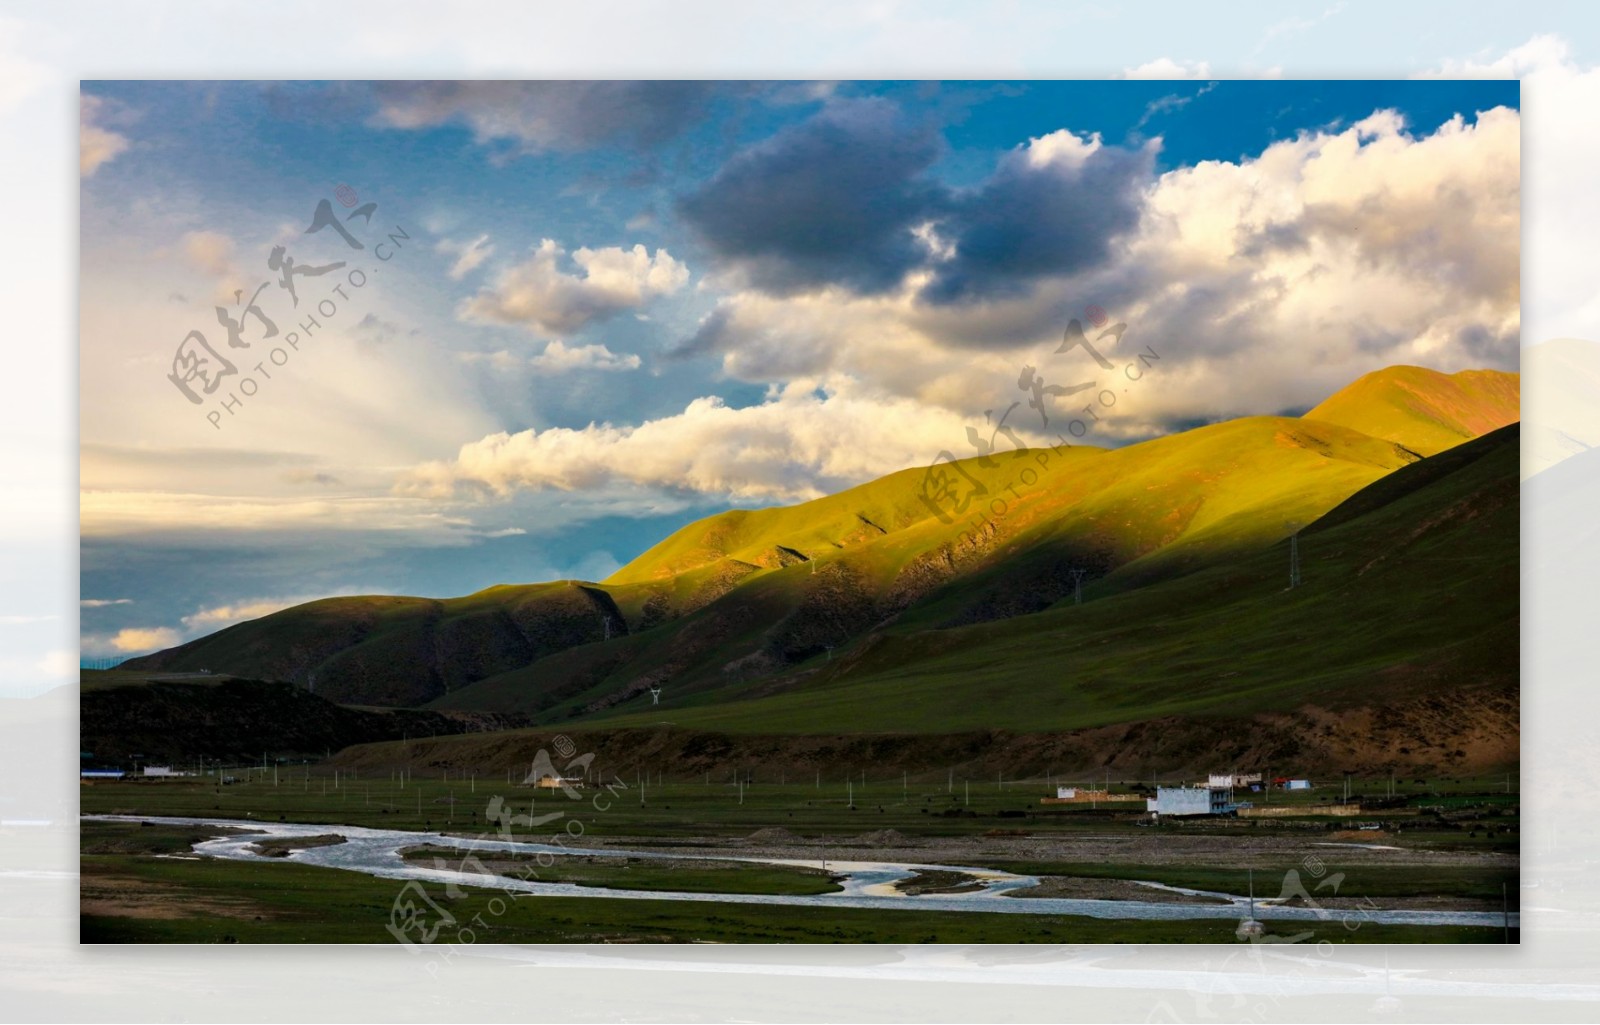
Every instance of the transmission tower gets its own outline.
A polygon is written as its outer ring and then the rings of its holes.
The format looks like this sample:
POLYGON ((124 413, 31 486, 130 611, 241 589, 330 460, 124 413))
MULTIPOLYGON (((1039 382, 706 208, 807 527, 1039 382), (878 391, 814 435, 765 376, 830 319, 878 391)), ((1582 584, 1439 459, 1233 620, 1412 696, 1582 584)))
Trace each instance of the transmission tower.
POLYGON ((1298 534, 1292 534, 1290 540, 1290 588, 1299 587, 1301 580, 1300 565, 1298 551, 1298 534))
POLYGON ((1070 571, 1074 584, 1074 600, 1075 604, 1081 604, 1082 596, 1082 590, 1081 586, 1082 580, 1086 573, 1084 569, 1072 569, 1070 571))

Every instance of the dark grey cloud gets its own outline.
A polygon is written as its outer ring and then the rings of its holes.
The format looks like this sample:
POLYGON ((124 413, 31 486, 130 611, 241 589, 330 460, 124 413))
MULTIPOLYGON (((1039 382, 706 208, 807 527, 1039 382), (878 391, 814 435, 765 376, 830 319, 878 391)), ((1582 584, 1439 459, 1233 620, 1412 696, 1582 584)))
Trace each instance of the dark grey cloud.
POLYGON ((664 355, 667 360, 681 360, 714 353, 720 353, 741 342, 741 336, 733 328, 729 309, 720 306, 703 318, 693 335, 677 342, 667 349, 664 355))
MULTIPOLYGON (((922 298, 941 305, 1026 293, 1038 278, 1081 272, 1105 260, 1115 237, 1137 225, 1143 193, 1153 176, 1154 148, 1097 147, 1080 159, 1044 160, 1024 148, 1007 153, 991 176, 971 189, 954 190, 929 173, 945 149, 941 135, 928 123, 911 123, 888 100, 834 100, 816 115, 733 157, 711 180, 679 202, 678 211, 722 267, 740 270, 755 288, 782 296, 837 284, 866 295, 895 289, 913 269, 928 268, 935 276, 922 298), (937 240, 918 238, 913 231, 931 224, 937 240)), ((704 340, 686 344, 685 349, 705 348, 704 340)))
POLYGON ((945 191, 924 174, 943 150, 937 131, 907 122, 892 103, 877 98, 832 102, 814 117, 732 157, 707 184, 679 201, 678 211, 722 265, 739 267, 756 287, 780 295, 837 283, 866 294, 893 288, 927 253, 910 231, 944 204, 945 191))
POLYGON ((1008 153, 992 176, 976 188, 960 194, 939 226, 940 235, 955 244, 955 257, 936 266, 935 278, 922 296, 936 303, 1027 293, 1037 278, 1082 272, 1107 260, 1113 239, 1138 225, 1144 190, 1153 177, 1155 151, 1151 148, 1132 150, 1102 146, 1080 161, 1033 161, 1026 149, 1008 153))
MULTIPOLYGON (((1476 365, 1499 366, 1507 363, 1506 354, 1520 352, 1520 325, 1511 325, 1502 330, 1495 330, 1492 326, 1483 324, 1467 324, 1454 333, 1453 344, 1462 352, 1468 355, 1476 365)), ((1511 362, 1511 369, 1516 369, 1516 362, 1511 362)))
POLYGON ((550 150, 570 152, 618 145, 643 151, 657 148, 705 118, 709 104, 718 93, 739 93, 749 88, 740 83, 685 81, 483 81, 478 82, 420 81, 374 83, 380 123, 402 128, 420 128, 455 123, 468 125, 481 140, 507 140, 527 152, 550 150))

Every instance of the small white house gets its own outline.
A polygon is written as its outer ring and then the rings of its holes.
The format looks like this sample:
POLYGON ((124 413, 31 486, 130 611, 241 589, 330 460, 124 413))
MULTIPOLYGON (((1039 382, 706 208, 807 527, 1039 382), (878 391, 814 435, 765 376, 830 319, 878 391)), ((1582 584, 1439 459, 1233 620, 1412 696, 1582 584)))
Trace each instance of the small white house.
POLYGON ((1161 815, 1178 816, 1231 814, 1242 806, 1231 802, 1229 787, 1158 787, 1156 797, 1147 799, 1147 811, 1161 815))
POLYGON ((1056 791, 1056 798, 1062 800, 1075 800, 1077 792, 1077 787, 1061 786, 1057 786, 1056 791))

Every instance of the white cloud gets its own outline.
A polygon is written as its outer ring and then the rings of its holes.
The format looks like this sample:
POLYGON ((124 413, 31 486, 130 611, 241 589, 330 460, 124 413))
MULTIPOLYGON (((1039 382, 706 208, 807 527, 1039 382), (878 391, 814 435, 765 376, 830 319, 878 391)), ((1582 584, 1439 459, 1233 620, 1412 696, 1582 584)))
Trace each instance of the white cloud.
POLYGON ((131 604, 133 599, 122 598, 117 599, 80 599, 80 608, 95 608, 127 604, 131 604))
POLYGON ((529 361, 532 366, 548 373, 561 373, 573 370, 587 369, 613 371, 637 369, 641 364, 641 358, 635 354, 614 354, 603 343, 569 347, 558 340, 550 341, 542 353, 529 361))
POLYGON ((170 647, 180 642, 180 636, 176 630, 166 627, 152 628, 125 628, 110 637, 106 645, 114 652, 127 654, 148 652, 170 647))
POLYGON ((644 246, 577 249, 570 258, 580 273, 568 273, 560 269, 565 250, 551 239, 543 239, 526 261, 502 272, 491 287, 483 289, 462 305, 461 314, 465 319, 518 325, 549 334, 566 336, 593 322, 643 306, 648 300, 676 292, 688 281, 689 270, 662 248, 650 254, 644 246))
POLYGON ((1417 73, 1413 77, 1425 79, 1450 79, 1473 78, 1518 79, 1571 67, 1569 46, 1561 37, 1553 34, 1541 34, 1495 58, 1487 60, 1446 58, 1438 68, 1417 73))
POLYGON ((458 357, 464 363, 484 363, 501 372, 522 368, 532 368, 548 375, 559 374, 577 370, 626 371, 641 367, 641 358, 635 354, 614 354, 605 344, 593 344, 569 346, 558 339, 547 343, 543 351, 531 358, 516 354, 504 349, 487 352, 462 352, 458 357))
POLYGON ((495 251, 495 246, 488 242, 489 234, 483 234, 469 242, 459 242, 444 238, 436 245, 436 251, 442 254, 454 256, 455 261, 447 274, 453 280, 460 280, 483 263, 495 251))
POLYGON ((1028 166, 1035 168, 1053 166, 1075 169, 1080 167, 1096 152, 1102 148, 1101 136, 1098 132, 1081 136, 1065 128, 1036 138, 1031 138, 1024 151, 1028 166))
POLYGON ((311 498, 148 491, 84 491, 80 497, 80 532, 84 538, 105 538, 123 535, 167 535, 183 538, 187 545, 227 544, 241 533, 282 533, 287 536, 364 534, 396 545, 465 543, 475 537, 472 521, 425 504, 391 496, 335 496, 311 498))
POLYGON ((1523 186, 1528 196, 1526 236, 1532 243, 1522 255, 1527 339, 1532 343, 1560 337, 1600 338, 1600 295, 1593 286, 1591 237, 1573 226, 1600 223, 1600 193, 1593 188, 1593 169, 1600 165, 1600 133, 1586 129, 1600 105, 1600 67, 1579 67, 1562 37, 1540 34, 1499 56, 1444 61, 1440 67, 1418 74, 1422 78, 1520 78, 1527 139, 1536 141, 1539 159, 1527 161, 1523 186), (1560 197, 1559 201, 1540 201, 1537 197, 1560 197))
POLYGON ((308 595, 291 598, 274 598, 250 599, 198 610, 194 614, 182 617, 183 626, 192 634, 196 635, 211 632, 242 621, 259 618, 292 606, 327 595, 308 595))
POLYGON ((1161 57, 1135 67, 1123 69, 1122 77, 1130 79, 1207 79, 1213 77, 1210 64, 1203 60, 1176 60, 1166 57, 1161 57))
POLYGON ((635 426, 593 425, 577 430, 562 428, 494 434, 463 446, 454 458, 414 467, 397 485, 401 493, 439 498, 478 493, 503 497, 522 489, 596 490, 618 482, 672 491, 688 491, 740 500, 802 500, 931 459, 965 437, 965 422, 912 400, 882 395, 841 380, 820 388, 812 381, 796 381, 772 392, 762 404, 733 409, 714 396, 696 399, 680 413, 635 426))
MULTIPOLYGON (((84 93, 80 98, 80 177, 90 177, 100 167, 126 151, 130 141, 123 135, 104 127, 99 123, 105 115, 107 109, 104 99, 84 93)), ((16 83, 9 83, 14 90, 16 83)))
MULTIPOLYGON (((733 409, 714 396, 700 397, 678 414, 642 423, 492 434, 463 446, 454 458, 420 465, 400 478, 400 493, 436 498, 545 489, 587 491, 620 483, 749 501, 800 500, 928 461, 942 449, 961 449, 966 427, 1020 399, 1018 369, 1033 364, 1052 383, 1076 384, 1096 371, 1086 354, 1051 356, 1067 320, 1097 302, 1131 327, 1111 356, 1124 359, 1151 345, 1165 362, 1089 441, 1148 436, 1183 422, 1307 407, 1375 367, 1411 361, 1446 369, 1516 365, 1518 324, 1519 115, 1503 108, 1414 137, 1397 115, 1382 110, 1340 131, 1307 133, 1238 163, 1214 161, 1165 173, 1148 189, 1137 228, 1104 265, 1015 296, 965 304, 929 304, 919 296, 928 274, 914 275, 895 293, 864 297, 839 287, 787 297, 746 290, 724 297, 679 356, 716 355, 729 378, 774 385, 760 405, 733 409)), ((1027 159, 1074 160, 1093 150, 1095 139, 1054 132, 1030 143, 1027 159)), ((1021 409, 1023 436, 1044 426, 1021 409)))
MULTIPOLYGON (((1165 173, 1145 193, 1138 226, 1103 264, 1080 274, 1049 279, 1030 292, 974 304, 934 305, 921 301, 916 276, 898 293, 865 298, 838 289, 784 298, 747 291, 726 296, 679 355, 716 354, 726 376, 758 383, 829 374, 846 374, 872 388, 974 416, 1014 386, 1022 350, 1058 339, 1066 321, 1096 302, 1132 326, 1123 343, 1132 352, 1151 344, 1170 359, 1139 393, 1144 409, 1122 411, 1104 432, 1133 438, 1199 419, 1308 407, 1372 368, 1405 361, 1453 370, 1471 366, 1515 367, 1519 322, 1519 114, 1499 108, 1470 123, 1458 117, 1428 135, 1412 136, 1395 113, 1380 111, 1341 131, 1315 132, 1276 144, 1242 162, 1209 161, 1165 173)), ((1074 160, 1094 142, 1060 131, 1032 142, 1027 153, 1074 160)), ((1064 376, 1086 368, 1047 361, 1040 370, 1064 376)))

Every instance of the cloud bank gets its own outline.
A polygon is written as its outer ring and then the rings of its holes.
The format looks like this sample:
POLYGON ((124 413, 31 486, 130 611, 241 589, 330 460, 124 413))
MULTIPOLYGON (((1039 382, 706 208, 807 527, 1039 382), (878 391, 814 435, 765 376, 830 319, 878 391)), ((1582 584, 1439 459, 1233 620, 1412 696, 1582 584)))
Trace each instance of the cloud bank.
MULTIPOLYGON (((1500 107, 1416 135, 1394 111, 1379 111, 1354 124, 1296 135, 1237 162, 1213 161, 1155 174, 1156 141, 1134 150, 1070 131, 1049 132, 1003 155, 990 175, 967 191, 932 196, 920 182, 932 145, 878 102, 838 106, 733 160, 682 206, 733 286, 671 355, 680 360, 714 357, 726 378, 773 386, 767 403, 736 409, 705 395, 678 414, 641 423, 490 435, 402 476, 403 494, 505 494, 524 488, 577 490, 614 480, 750 500, 807 497, 927 460, 984 413, 1017 399, 1017 369, 1093 302, 1129 325, 1122 346, 1161 350, 1165 367, 1106 431, 1107 438, 1135 438, 1229 416, 1304 409, 1378 365, 1418 362, 1444 369, 1516 366, 1519 335, 1519 114, 1500 107), (786 189, 804 180, 793 210, 779 202, 786 189)), ((517 308, 549 328, 570 322, 559 310, 586 304, 539 298, 517 308)), ((647 257, 635 246, 626 280, 642 280, 647 257)), ((543 285, 518 281, 506 291, 544 297, 543 285)), ((555 280, 548 261, 527 276, 537 282, 555 280)))
POLYGON ((484 288, 462 305, 460 315, 467 320, 515 325, 549 335, 567 336, 592 323, 641 307, 651 299, 677 292, 689 279, 688 269, 663 248, 651 253, 642 245, 596 249, 580 248, 570 256, 576 273, 561 269, 566 251, 552 239, 543 239, 528 259, 503 271, 491 286, 484 288))

